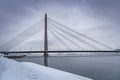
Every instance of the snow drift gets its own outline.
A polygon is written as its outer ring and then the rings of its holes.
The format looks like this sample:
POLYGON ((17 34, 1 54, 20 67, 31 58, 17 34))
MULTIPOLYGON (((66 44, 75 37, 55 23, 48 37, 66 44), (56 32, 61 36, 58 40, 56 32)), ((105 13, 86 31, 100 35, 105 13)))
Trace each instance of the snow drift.
POLYGON ((5 58, 1 58, 0 56, 0 80, 91 80, 91 79, 80 76, 70 73, 66 72, 51 68, 39 65, 34 63, 26 62, 18 62, 14 60, 5 58))

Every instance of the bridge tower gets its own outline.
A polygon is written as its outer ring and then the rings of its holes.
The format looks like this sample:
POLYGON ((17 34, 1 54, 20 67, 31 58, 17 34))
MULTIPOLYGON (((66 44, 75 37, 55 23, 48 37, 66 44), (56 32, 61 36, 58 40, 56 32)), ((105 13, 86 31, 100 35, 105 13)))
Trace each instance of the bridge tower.
POLYGON ((48 57, 48 39, 47 26, 47 14, 45 14, 45 24, 43 25, 45 25, 44 38, 44 57, 48 57))

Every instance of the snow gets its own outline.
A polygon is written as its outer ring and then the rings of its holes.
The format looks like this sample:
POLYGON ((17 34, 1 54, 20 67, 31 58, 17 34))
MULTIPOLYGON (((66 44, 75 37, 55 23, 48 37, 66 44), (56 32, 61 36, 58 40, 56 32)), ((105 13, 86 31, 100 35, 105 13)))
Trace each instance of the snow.
POLYGON ((93 80, 91 79, 80 76, 70 73, 66 72, 51 68, 39 65, 34 63, 28 62, 18 62, 14 60, 1 57, 0 58, 0 80, 93 80))

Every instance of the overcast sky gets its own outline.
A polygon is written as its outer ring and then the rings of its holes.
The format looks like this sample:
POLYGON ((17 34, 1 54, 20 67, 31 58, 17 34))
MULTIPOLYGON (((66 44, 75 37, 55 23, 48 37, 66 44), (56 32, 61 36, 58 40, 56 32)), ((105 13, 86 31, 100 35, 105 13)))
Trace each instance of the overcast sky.
MULTIPOLYGON (((44 17, 44 13, 47 13, 49 17, 53 19, 82 33, 90 37, 108 45, 112 47, 113 48, 117 48, 120 43, 120 19, 120 0, 0 0, 0 41, 0 45, 4 44, 5 43, 14 37, 19 33, 23 31, 31 25, 32 25, 44 17)), ((31 44, 31 46, 33 46, 33 42, 37 45, 39 46, 40 45, 36 42, 40 39, 39 38, 35 36, 34 38, 30 39, 34 41, 30 42, 29 40, 26 44, 31 44)), ((53 43, 51 40, 50 43, 53 43)))

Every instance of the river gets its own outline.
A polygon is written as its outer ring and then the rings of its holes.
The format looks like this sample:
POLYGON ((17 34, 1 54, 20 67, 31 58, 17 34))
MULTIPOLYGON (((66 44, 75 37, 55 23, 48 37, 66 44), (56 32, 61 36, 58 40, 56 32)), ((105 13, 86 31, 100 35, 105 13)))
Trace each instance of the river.
MULTIPOLYGON (((69 72, 79 75, 86 77, 93 78, 91 79, 98 80, 120 80, 120 56, 110 56, 102 57, 104 56, 100 57, 88 57, 72 56, 49 56, 48 59, 48 66, 54 68, 69 72)), ((39 64, 44 65, 44 58, 39 56, 32 56, 30 57, 18 58, 14 59, 21 62, 22 61, 24 61, 31 62, 39 64)))

